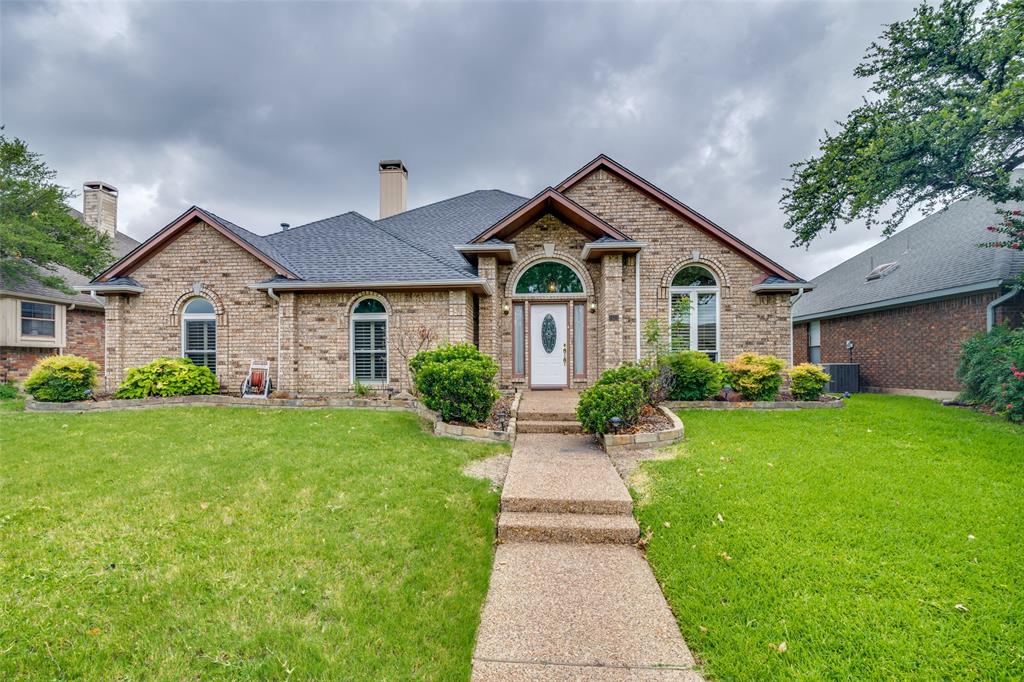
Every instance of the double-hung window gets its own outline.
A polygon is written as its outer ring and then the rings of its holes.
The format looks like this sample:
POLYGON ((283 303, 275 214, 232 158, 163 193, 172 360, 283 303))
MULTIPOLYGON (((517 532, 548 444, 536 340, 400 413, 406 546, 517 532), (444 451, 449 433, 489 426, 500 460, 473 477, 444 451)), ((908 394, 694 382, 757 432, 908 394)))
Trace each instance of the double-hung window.
POLYGON ((674 277, 670 289, 670 307, 669 314, 670 336, 670 346, 673 351, 690 350, 704 352, 713 360, 717 361, 719 352, 718 343, 718 326, 719 290, 716 279, 707 269, 700 266, 693 265, 682 268, 674 277))
POLYGON ((384 384, 388 382, 387 312, 382 302, 372 298, 364 298, 354 307, 352 316, 351 353, 352 379, 361 383, 384 384))
POLYGON ((27 301, 20 301, 20 332, 22 337, 28 337, 48 339, 56 339, 56 306, 52 304, 27 301))

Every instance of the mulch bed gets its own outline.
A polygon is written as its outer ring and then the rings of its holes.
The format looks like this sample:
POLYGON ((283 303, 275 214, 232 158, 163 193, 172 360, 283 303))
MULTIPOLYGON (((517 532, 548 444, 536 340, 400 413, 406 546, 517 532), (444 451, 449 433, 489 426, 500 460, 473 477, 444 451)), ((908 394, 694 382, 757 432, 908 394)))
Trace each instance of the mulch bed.
MULTIPOLYGON (((826 403, 830 402, 834 402, 842 400, 841 396, 825 394, 822 394, 816 402, 822 402, 826 403)), ((781 391, 775 400, 778 401, 797 401, 798 399, 794 397, 789 392, 781 391)))
POLYGON ((485 422, 471 424, 457 421, 451 423, 461 426, 465 426, 496 431, 506 431, 508 427, 508 423, 511 417, 511 408, 513 397, 509 395, 501 395, 493 407, 488 420, 485 422))
POLYGON ((628 434, 656 432, 673 428, 673 423, 659 408, 647 405, 642 408, 640 419, 636 425, 619 430, 617 433, 628 434))

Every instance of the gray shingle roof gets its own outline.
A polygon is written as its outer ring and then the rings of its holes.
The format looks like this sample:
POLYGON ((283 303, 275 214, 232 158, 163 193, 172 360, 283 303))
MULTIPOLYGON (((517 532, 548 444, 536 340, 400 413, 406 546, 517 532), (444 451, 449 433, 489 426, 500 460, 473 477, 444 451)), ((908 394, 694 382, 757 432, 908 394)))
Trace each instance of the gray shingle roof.
MULTIPOLYGON (((1000 218, 991 202, 976 197, 959 201, 901 231, 813 279, 814 289, 801 297, 792 310, 794 317, 807 319, 861 306, 884 307, 897 299, 926 295, 944 290, 1009 279, 1024 270, 1024 252, 1002 249, 981 248, 976 245, 994 238, 985 227, 998 223, 1000 218), (892 261, 900 265, 881 278, 869 282, 865 278, 872 269, 892 261)), ((1007 208, 1021 208, 1020 203, 1007 208)))

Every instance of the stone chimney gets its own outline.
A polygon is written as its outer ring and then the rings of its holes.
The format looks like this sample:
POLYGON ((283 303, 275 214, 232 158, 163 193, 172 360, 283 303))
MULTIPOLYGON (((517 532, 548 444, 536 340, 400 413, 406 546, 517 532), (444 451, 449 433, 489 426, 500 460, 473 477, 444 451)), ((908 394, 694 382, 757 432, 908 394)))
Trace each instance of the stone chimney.
POLYGON ((99 181, 90 181, 83 184, 83 206, 84 222, 100 232, 108 235, 113 238, 117 230, 117 212, 118 192, 117 188, 107 183, 99 181))
POLYGON ((380 219, 385 218, 406 211, 407 170, 401 160, 381 160, 379 164, 380 188, 380 219))

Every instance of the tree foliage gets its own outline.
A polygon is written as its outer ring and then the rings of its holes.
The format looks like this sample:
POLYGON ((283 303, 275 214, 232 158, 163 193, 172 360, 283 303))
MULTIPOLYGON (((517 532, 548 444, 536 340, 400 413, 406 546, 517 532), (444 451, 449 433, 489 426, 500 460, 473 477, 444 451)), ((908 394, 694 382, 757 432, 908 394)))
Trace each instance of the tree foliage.
POLYGON ((76 293, 51 269, 57 264, 88 276, 95 276, 112 260, 109 237, 84 224, 70 214, 67 202, 75 196, 73 192, 55 183, 56 172, 48 167, 39 154, 31 151, 25 142, 17 138, 9 138, 0 132, 0 274, 4 281, 21 282, 28 278, 35 278, 44 284, 69 293, 76 293))
POLYGON ((826 131, 818 156, 793 164, 793 173, 780 201, 788 218, 785 226, 794 233, 793 245, 806 245, 823 231, 834 231, 840 223, 863 219, 869 227, 882 224, 884 234, 891 234, 912 209, 919 206, 929 210, 975 193, 997 203, 1024 200, 1024 182, 1014 182, 1011 172, 1024 162, 1024 0, 982 5, 981 0, 944 0, 937 6, 922 3, 910 19, 888 25, 879 40, 871 45, 854 75, 872 80, 868 95, 833 135, 826 131))

